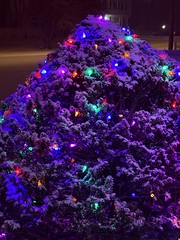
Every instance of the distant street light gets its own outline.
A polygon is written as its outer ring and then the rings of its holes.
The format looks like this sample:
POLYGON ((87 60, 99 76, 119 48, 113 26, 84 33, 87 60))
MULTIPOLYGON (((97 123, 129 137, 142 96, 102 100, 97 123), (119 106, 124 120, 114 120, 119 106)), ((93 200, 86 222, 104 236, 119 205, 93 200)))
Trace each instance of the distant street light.
POLYGON ((162 25, 162 29, 165 29, 166 27, 166 25, 162 25))

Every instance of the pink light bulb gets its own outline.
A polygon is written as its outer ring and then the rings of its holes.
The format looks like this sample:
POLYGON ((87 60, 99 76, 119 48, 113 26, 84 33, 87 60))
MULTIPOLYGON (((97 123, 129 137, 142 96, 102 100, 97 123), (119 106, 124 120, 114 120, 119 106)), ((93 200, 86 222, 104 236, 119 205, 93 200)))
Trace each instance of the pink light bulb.
POLYGON ((135 121, 132 121, 131 126, 133 126, 137 123, 135 121))
POLYGON ((70 145, 71 149, 72 148, 76 146, 78 144, 73 143, 71 144, 70 145))

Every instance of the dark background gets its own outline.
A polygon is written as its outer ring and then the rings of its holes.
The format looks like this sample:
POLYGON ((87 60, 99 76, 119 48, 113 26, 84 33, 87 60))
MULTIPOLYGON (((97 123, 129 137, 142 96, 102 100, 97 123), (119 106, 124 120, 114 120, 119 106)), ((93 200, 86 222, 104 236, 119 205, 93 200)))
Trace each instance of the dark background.
MULTIPOLYGON (((1 36, 0 43, 3 48, 3 39, 8 45, 8 38, 24 38, 26 43, 28 38, 36 38, 39 45, 43 48, 49 48, 53 47, 57 40, 57 39, 61 41, 64 37, 68 35, 70 30, 71 29, 88 14, 94 14, 103 13, 103 8, 100 0, 93 1, 91 0, 18 0, 0 0, 0 22, 1 36)), ((135 32, 142 35, 168 35, 170 27, 169 21, 170 15, 170 4, 172 0, 132 0, 132 4, 131 15, 129 19, 129 27, 135 32), (166 29, 164 30, 160 27, 164 24, 166 25, 166 29)), ((180 35, 180 19, 179 15, 180 9, 180 0, 174 0, 175 7, 174 20, 174 27, 175 35, 180 35)), ((13 43, 9 42, 9 46, 13 43)), ((31 44, 35 44, 32 41, 31 44)))
MULTIPOLYGON (((51 50, 57 48, 58 46, 57 42, 61 42, 67 37, 69 33, 75 26, 78 23, 89 14, 96 14, 105 13, 100 1, 96 0, 0 0, 0 100, 5 99, 7 96, 16 91, 18 84, 24 83, 27 76, 38 67, 37 63, 43 61, 51 50)), ((168 39, 167 35, 169 34, 170 4, 172 0, 132 0, 131 15, 129 19, 129 26, 132 30, 133 33, 137 33, 143 39, 147 40, 153 46, 160 49, 167 49, 168 45, 168 39), (167 26, 165 30, 161 29, 163 24, 167 26)), ((180 0, 174 0, 175 5, 174 24, 175 37, 176 37, 180 43, 180 27, 180 20, 179 16, 180 8, 180 0)))

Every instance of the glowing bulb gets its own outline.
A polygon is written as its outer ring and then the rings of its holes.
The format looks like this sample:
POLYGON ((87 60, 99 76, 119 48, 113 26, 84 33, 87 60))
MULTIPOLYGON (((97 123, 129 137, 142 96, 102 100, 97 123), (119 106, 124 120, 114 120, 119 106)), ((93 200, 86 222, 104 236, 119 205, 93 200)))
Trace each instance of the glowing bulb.
POLYGON ((72 77, 75 78, 78 74, 75 70, 72 74, 72 77))
POLYGON ((87 166, 85 166, 87 165, 83 166, 82 171, 83 172, 85 172, 87 170, 87 166))
POLYGON ((101 15, 97 18, 100 20, 104 19, 103 18, 103 16, 101 15))
POLYGON ((86 38, 86 34, 83 32, 83 36, 81 37, 86 38))
POLYGON ((95 48, 97 51, 98 47, 98 44, 95 44, 95 48))
POLYGON ((103 104, 107 104, 107 100, 106 97, 103 101, 103 104))
POLYGON ((121 39, 117 42, 120 42, 118 43, 124 45, 124 40, 121 39))
POLYGON ((73 44, 73 40, 70 38, 68 38, 67 41, 68 44, 73 44))
POLYGON ((168 70, 168 65, 164 65, 163 67, 162 65, 162 70, 164 71, 168 70))
POLYGON ((75 159, 73 158, 71 158, 71 163, 74 163, 75 161, 75 159))
POLYGON ((175 101, 172 103, 172 107, 175 108, 176 106, 176 101, 175 101))
POLYGON ((5 117, 12 113, 10 109, 6 110, 8 111, 5 111, 4 116, 5 117))
POLYGON ((104 18, 105 20, 109 20, 109 16, 107 15, 105 15, 104 18))
MULTIPOLYGON (((35 73, 35 75, 39 80, 41 77, 40 71, 39 71, 35 73)), ((41 73, 43 74, 42 71, 41 73)), ((46 71, 45 69, 44 71, 46 71)))
POLYGON ((43 185, 42 184, 40 180, 38 180, 38 185, 39 187, 43 185))
POLYGON ((28 147, 28 150, 31 151, 33 150, 33 147, 28 147))
POLYGON ((119 114, 119 117, 122 118, 123 116, 123 114, 119 114))
POLYGON ((165 60, 167 58, 166 54, 162 53, 161 55, 160 53, 160 57, 165 60))
POLYGON ((129 29, 126 29, 126 31, 129 35, 131 33, 129 29))
POLYGON ((75 117, 79 116, 80 114, 80 112, 79 111, 75 111, 75 117))
POLYGON ((167 73, 171 76, 174 75, 174 71, 170 71, 167 73))
POLYGON ((34 205, 37 203, 36 199, 33 199, 32 202, 33 206, 34 205))
POLYGON ((56 144, 53 144, 52 148, 55 150, 59 150, 58 144, 54 143, 56 144))
POLYGON ((62 76, 64 76, 68 71, 66 68, 62 67, 61 67, 57 69, 57 73, 62 76))
POLYGON ((180 67, 179 67, 175 69, 175 73, 177 78, 180 78, 180 67))
POLYGON ((77 198, 74 197, 73 200, 73 202, 77 203, 75 202, 77 202, 77 198))
POLYGON ((31 98, 31 94, 28 94, 26 98, 31 98))
POLYGON ((116 63, 113 65, 117 67, 118 65, 118 63, 116 63))
POLYGON ((92 68, 87 68, 85 71, 85 75, 87 76, 91 76, 94 72, 92 68))
POLYGON ((18 168, 16 168, 15 171, 16 174, 19 175, 22 173, 22 170, 18 168))
POLYGON ((131 36, 126 36, 125 39, 127 41, 132 41, 133 39, 133 37, 131 36))
POLYGON ((112 39, 110 38, 107 40, 110 42, 112 42, 112 39))
POLYGON ((112 117, 109 115, 107 116, 107 120, 111 120, 112 117))
POLYGON ((0 235, 0 239, 5 240, 6 238, 6 234, 5 233, 1 233, 0 235))
POLYGON ((150 195, 151 198, 154 198, 155 196, 154 192, 153 194, 152 192, 150 195))
POLYGON ((124 52, 124 57, 127 58, 131 55, 127 52, 124 52))
POLYGON ((42 74, 46 74, 47 72, 44 68, 41 72, 42 74))
POLYGON ((132 37, 136 39, 140 37, 136 34, 133 34, 132 37))
POLYGON ((96 211, 98 210, 100 206, 99 207, 99 203, 96 202, 92 204, 92 208, 96 211))
POLYGON ((131 195, 132 198, 135 198, 136 196, 135 192, 134 194, 133 192, 131 195))
POLYGON ((77 144, 73 143, 71 144, 70 145, 71 149, 72 148, 77 146, 77 144))
POLYGON ((135 121, 132 121, 131 126, 133 126, 137 123, 135 121))
POLYGON ((37 113, 37 108, 35 108, 34 107, 33 112, 37 113))

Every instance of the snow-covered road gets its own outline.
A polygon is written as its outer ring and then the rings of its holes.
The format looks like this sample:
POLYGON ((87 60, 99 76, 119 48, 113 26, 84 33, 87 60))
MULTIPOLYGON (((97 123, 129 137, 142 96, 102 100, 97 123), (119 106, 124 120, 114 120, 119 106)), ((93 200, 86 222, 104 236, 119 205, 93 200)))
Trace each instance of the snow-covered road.
POLYGON ((46 51, 35 51, 29 52, 31 51, 27 52, 1 52, 0 55, 0 100, 4 99, 6 97, 12 93, 16 91, 18 84, 23 83, 25 82, 25 78, 33 71, 37 68, 37 63, 42 61, 45 59, 48 52, 46 51))

